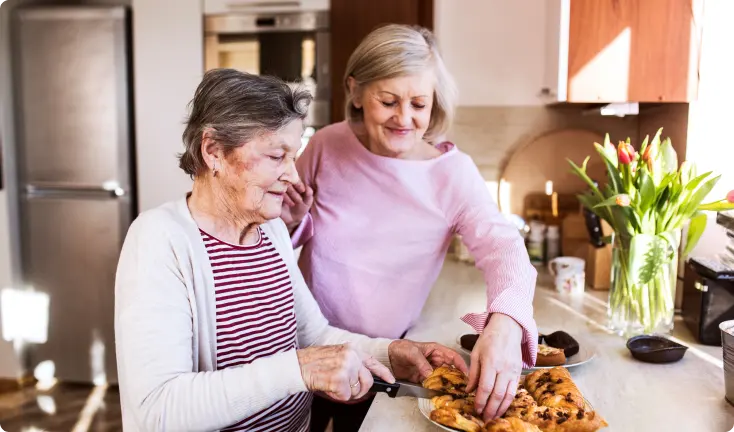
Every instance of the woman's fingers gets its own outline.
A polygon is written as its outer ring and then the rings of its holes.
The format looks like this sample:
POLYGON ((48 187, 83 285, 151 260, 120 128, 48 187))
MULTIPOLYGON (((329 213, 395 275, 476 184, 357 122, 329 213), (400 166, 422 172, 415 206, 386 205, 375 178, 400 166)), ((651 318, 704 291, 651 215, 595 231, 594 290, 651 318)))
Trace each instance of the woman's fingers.
POLYGON ((300 194, 296 190, 293 186, 289 186, 286 194, 291 200, 291 201, 295 203, 295 205, 301 205, 303 204, 303 200, 300 194))
POLYGON ((486 411, 490 396, 495 386, 495 383, 497 376, 496 370, 485 363, 481 365, 481 367, 478 372, 479 373, 478 382, 475 398, 475 404, 477 412, 481 414, 486 412, 486 411))
POLYGON ((483 419, 486 421, 496 418, 500 407, 504 400, 507 393, 507 389, 511 379, 507 373, 501 373, 496 375, 495 382, 487 403, 483 412, 483 419))
POLYGON ((514 377, 516 378, 511 378, 506 391, 504 400, 501 404, 495 417, 499 417, 503 415, 507 410, 514 399, 518 387, 519 377, 514 377))
POLYGON ((376 376, 391 384, 395 382, 395 378, 389 369, 384 365, 378 361, 374 357, 368 356, 363 354, 363 358, 362 362, 364 366, 371 374, 376 376))
POLYGON ((374 382, 372 375, 369 370, 365 367, 361 367, 359 371, 359 383, 357 387, 358 392, 355 394, 353 390, 352 394, 354 399, 360 399, 368 393, 374 382))
POLYGON ((305 192, 303 195, 303 200, 304 204, 310 208, 313 203, 314 199, 314 191, 311 187, 307 186, 305 188, 305 192))

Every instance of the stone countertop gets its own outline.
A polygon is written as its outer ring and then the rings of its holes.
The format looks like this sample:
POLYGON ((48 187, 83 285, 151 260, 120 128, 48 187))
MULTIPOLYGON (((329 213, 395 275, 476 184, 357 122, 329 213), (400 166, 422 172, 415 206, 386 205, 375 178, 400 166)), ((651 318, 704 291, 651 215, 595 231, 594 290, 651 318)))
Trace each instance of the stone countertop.
MULTIPOLYGON (((605 303, 608 292, 588 291, 581 297, 568 298, 554 291, 548 275, 541 270, 534 300, 535 318, 541 332, 564 330, 576 338, 583 347, 589 347, 597 353, 591 362, 569 369, 574 380, 585 397, 610 425, 605 431, 613 432, 658 431, 725 432, 734 430, 734 408, 725 401, 722 362, 722 348, 697 344, 681 320, 677 320, 672 338, 690 347, 683 359, 673 364, 649 364, 640 362, 631 357, 623 338, 608 332, 604 327, 606 314, 605 303)), ((486 300, 482 275, 470 265, 447 260, 419 320, 405 337, 412 340, 440 342, 461 352, 457 337, 472 330, 458 318, 468 312, 480 312, 486 300)), ((380 393, 376 398, 359 432, 410 431, 441 431, 418 411, 416 398, 392 398, 380 393)))

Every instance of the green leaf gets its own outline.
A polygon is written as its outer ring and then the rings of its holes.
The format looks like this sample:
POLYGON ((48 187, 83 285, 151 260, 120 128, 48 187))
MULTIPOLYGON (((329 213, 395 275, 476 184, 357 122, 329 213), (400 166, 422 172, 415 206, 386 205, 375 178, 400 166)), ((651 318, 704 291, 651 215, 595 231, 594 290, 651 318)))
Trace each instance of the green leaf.
POLYGON ((608 177, 612 188, 615 194, 625 193, 626 191, 619 172, 615 166, 609 161, 603 158, 605 164, 608 172, 608 177))
POLYGON ((702 234, 705 230, 707 222, 707 214, 698 212, 690 219, 690 223, 688 229, 686 243, 683 253, 683 256, 687 256, 691 252, 698 242, 702 234))
POLYGON ((688 201, 689 202, 681 204, 685 204, 685 208, 683 212, 680 212, 684 215, 688 215, 691 214, 698 208, 701 203, 708 195, 717 183, 721 176, 719 175, 703 183, 695 192, 688 201))
POLYGON ((670 261, 670 254, 668 253, 670 246, 668 241, 664 237, 648 234, 638 234, 632 237, 630 244, 630 248, 629 263, 628 263, 630 283, 638 285, 643 285, 649 283, 657 274, 661 270, 662 266, 670 261))
POLYGON ((660 144, 660 139, 662 132, 663 128, 662 127, 658 129, 651 142, 650 141, 650 145, 658 147, 660 144))
POLYGON ((678 171, 678 163, 677 154, 674 149, 671 142, 670 138, 666 138, 661 147, 660 151, 662 163, 662 168, 664 173, 669 173, 673 172, 678 171))
POLYGON ((712 172, 710 171, 696 177, 689 181, 690 182, 684 183, 682 182, 684 190, 691 192, 697 188, 701 182, 707 178, 708 176, 712 174, 712 172))
POLYGON ((591 189, 598 197, 603 198, 603 196, 597 187, 594 183, 588 176, 586 173, 586 168, 590 157, 586 157, 581 167, 577 166, 574 162, 569 159, 567 159, 571 166, 574 173, 587 183, 591 189))
POLYGON ((656 193, 656 189, 652 179, 646 171, 642 171, 639 175, 639 205, 638 205, 640 212, 644 213, 655 204, 657 196, 656 193))
POLYGON ((618 160, 617 151, 615 147, 611 143, 609 139, 609 135, 606 133, 603 147, 597 143, 594 143, 596 149, 599 154, 604 158, 611 162, 613 166, 618 167, 618 160))
POLYGON ((729 202, 725 200, 721 201, 703 204, 698 207, 698 211, 711 211, 718 212, 730 210, 734 209, 734 203, 729 202))
POLYGON ((656 188, 656 194, 660 194, 663 190, 665 188, 676 178, 677 174, 675 173, 667 173, 663 178, 660 183, 656 188))
POLYGON ((578 195, 577 196, 578 200, 587 208, 591 210, 593 210, 597 203, 598 204, 602 200, 596 196, 592 194, 580 194, 578 195))

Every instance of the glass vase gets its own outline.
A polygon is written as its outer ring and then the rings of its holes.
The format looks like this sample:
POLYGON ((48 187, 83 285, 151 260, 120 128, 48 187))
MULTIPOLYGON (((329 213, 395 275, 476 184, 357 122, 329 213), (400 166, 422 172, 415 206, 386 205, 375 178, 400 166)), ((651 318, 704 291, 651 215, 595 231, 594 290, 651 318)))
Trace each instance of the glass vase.
POLYGON ((635 277, 630 277, 630 269, 636 266, 635 260, 646 258, 642 256, 636 256, 630 261, 630 243, 616 235, 613 244, 613 252, 608 310, 608 327, 617 334, 627 338, 642 334, 668 334, 673 330, 678 264, 678 254, 681 236, 681 230, 670 232, 666 261, 657 267, 647 283, 634 282, 635 277))

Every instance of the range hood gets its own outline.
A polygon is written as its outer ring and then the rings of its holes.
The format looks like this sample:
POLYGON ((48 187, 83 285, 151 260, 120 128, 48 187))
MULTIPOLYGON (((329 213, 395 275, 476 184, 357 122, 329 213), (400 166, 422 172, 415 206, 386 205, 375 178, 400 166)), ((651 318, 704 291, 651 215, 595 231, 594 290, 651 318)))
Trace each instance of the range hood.
POLYGON ((623 117, 631 115, 639 115, 639 103, 635 102, 625 102, 623 103, 611 103, 588 109, 583 111, 583 115, 591 115, 610 116, 623 117))

